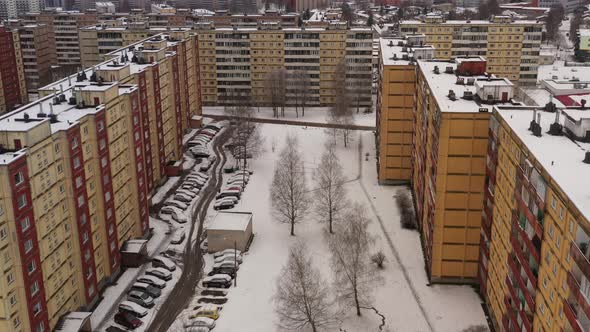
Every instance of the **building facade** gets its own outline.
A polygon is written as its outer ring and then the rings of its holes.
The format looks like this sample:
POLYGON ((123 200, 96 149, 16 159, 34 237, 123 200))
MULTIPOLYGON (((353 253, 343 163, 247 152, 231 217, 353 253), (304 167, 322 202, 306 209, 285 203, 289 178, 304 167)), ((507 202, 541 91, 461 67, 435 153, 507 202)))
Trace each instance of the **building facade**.
POLYGON ((18 32, 12 31, 6 27, 0 26, 0 57, 3 61, 0 61, 0 114, 4 113, 11 110, 16 106, 24 103, 28 100, 22 51, 18 32))
POLYGON ((72 311, 88 311, 98 301, 100 291, 119 274, 121 267, 120 249, 127 240, 147 236, 149 229, 149 204, 154 188, 165 180, 168 163, 182 159, 182 138, 192 116, 200 114, 200 102, 198 92, 198 67, 195 55, 198 44, 195 36, 180 32, 142 41, 112 54, 112 59, 71 77, 53 83, 41 89, 41 99, 0 117, 1 144, 0 165, 0 181, 11 189, 0 192, 0 246, 4 266, 0 283, 0 296, 4 304, 4 314, 0 319, 0 330, 25 331, 52 331, 64 315, 72 311))
POLYGON ((509 16, 492 16, 489 21, 478 20, 464 21, 446 21, 443 17, 435 15, 428 15, 421 21, 405 21, 400 24, 400 33, 404 36, 415 34, 422 34, 426 35, 425 43, 434 46, 436 50, 435 55, 436 59, 449 59, 468 56, 484 56, 487 60, 487 68, 488 72, 497 76, 506 78, 520 85, 535 85, 537 80, 538 65, 543 24, 535 21, 515 21, 509 16))

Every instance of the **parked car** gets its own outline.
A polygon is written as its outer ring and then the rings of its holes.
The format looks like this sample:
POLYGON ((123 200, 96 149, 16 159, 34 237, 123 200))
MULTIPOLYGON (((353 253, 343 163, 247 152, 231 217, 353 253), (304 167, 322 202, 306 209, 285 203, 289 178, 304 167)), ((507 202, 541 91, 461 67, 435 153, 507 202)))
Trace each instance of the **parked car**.
POLYGON ((214 263, 213 268, 213 269, 230 268, 234 268, 237 270, 239 270, 239 264, 235 264, 233 260, 229 261, 227 260, 223 260, 225 261, 214 263))
POLYGON ((144 317, 148 314, 148 310, 137 304, 133 302, 129 301, 123 301, 118 305, 119 312, 125 312, 130 313, 137 317, 144 317))
POLYGON ((174 271, 176 270, 176 266, 173 261, 166 257, 160 255, 155 257, 152 260, 152 266, 156 268, 163 268, 169 271, 174 271))
POLYGON ((244 173, 240 174, 233 175, 227 180, 239 180, 243 181, 247 183, 249 182, 249 175, 243 174, 244 173))
POLYGON ((199 135, 206 136, 213 138, 216 134, 216 132, 208 131, 209 130, 204 130, 200 132, 199 135))
POLYGON ((228 266, 224 266, 224 267, 213 268, 208 274, 208 276, 213 276, 217 274, 224 274, 228 275, 232 278, 235 278, 237 272, 235 268, 233 266, 229 267, 228 266))
POLYGON ((214 263, 219 263, 227 261, 231 261, 233 262, 234 260, 238 262, 238 264, 241 264, 243 260, 241 255, 228 254, 226 255, 220 256, 214 259, 214 263))
POLYGON ((145 293, 153 298, 157 298, 161 295, 161 291, 160 289, 150 285, 151 284, 139 282, 136 282, 132 285, 131 290, 135 290, 140 291, 145 293))
POLYGON ((238 190, 224 190, 217 194, 216 199, 220 199, 226 197, 235 197, 239 199, 241 196, 241 192, 238 190))
POLYGON ((206 158, 210 156, 210 153, 208 151, 200 150, 192 150, 191 148, 191 151, 192 155, 196 158, 206 158))
POLYGON ((153 286, 161 289, 165 288, 166 284, 166 282, 152 275, 144 275, 139 277, 138 277, 137 281, 140 282, 149 284, 153 286))
POLYGON ((227 296, 228 292, 227 290, 223 289, 218 289, 208 288, 203 290, 202 290, 200 294, 206 296, 227 296))
POLYGON ((146 274, 149 275, 153 276, 159 279, 164 281, 168 281, 172 279, 172 275, 171 272, 165 269, 161 268, 150 268, 146 270, 146 274))
POLYGON ((196 318, 186 320, 183 324, 185 328, 190 327, 206 327, 212 330, 215 326, 215 320, 212 319, 207 317, 198 317, 196 318))
POLYGON ((207 129, 211 129, 217 131, 221 130, 223 127, 223 125, 219 122, 213 122, 209 123, 203 128, 207 129))
POLYGON ((164 202, 165 207, 166 206, 173 206, 178 208, 182 210, 185 210, 188 206, 187 204, 173 199, 171 199, 164 202))
POLYGON ((182 211, 176 207, 171 205, 166 205, 160 209, 160 216, 164 216, 165 218, 163 219, 165 219, 169 216, 174 214, 181 213, 182 211))
POLYGON ((193 318, 205 317, 213 320, 217 320, 219 317, 219 313, 217 307, 214 305, 204 305, 204 306, 195 311, 194 313, 190 315, 190 318, 195 319, 193 318))
POLYGON ((221 210, 232 209, 235 205, 236 204, 230 201, 225 201, 222 200, 215 202, 213 209, 215 210, 221 210))
POLYGON ((188 180, 196 182, 199 184, 204 185, 207 181, 207 179, 203 179, 203 178, 197 175, 195 175, 189 174, 185 179, 185 181, 188 180))
POLYGON ((202 171, 208 171, 211 165, 211 164, 208 160, 204 160, 202 164, 201 164, 199 169, 202 171))
POLYGON ((177 189, 176 193, 178 194, 182 194, 189 197, 194 198, 198 195, 199 189, 193 190, 177 189))
POLYGON ((248 175, 252 175, 253 173, 253 171, 249 170, 238 170, 234 173, 237 175, 238 174, 246 173, 248 175))
POLYGON ((217 200, 216 201, 216 202, 227 201, 231 202, 235 204, 237 204, 239 201, 237 197, 233 196, 229 196, 227 197, 221 198, 217 200))
POLYGON ((226 185, 237 185, 241 187, 243 187, 248 184, 240 178, 232 178, 234 179, 229 179, 226 181, 226 185))
POLYGON ((208 276, 204 278, 202 283, 204 287, 224 288, 228 288, 232 285, 231 284, 232 277, 226 274, 213 274, 215 275, 208 276))
MULTIPOLYGON (((235 185, 231 184, 225 186, 221 189, 222 191, 231 190, 235 190, 241 192, 239 193, 243 192, 243 187, 239 185, 235 185)), ((224 197, 227 198, 229 197, 224 197)))
POLYGON ((214 258, 215 258, 229 254, 232 254, 232 256, 235 252, 237 255, 241 255, 242 254, 240 250, 230 249, 226 249, 221 251, 216 252, 213 254, 214 258))
POLYGON ((136 290, 132 290, 128 292, 127 296, 127 300, 138 304, 146 308, 150 308, 154 306, 154 298, 152 297, 148 294, 144 292, 136 290))
POLYGON ((227 298, 225 297, 205 296, 201 296, 197 301, 197 303, 208 303, 217 304, 219 305, 224 304, 227 302, 227 298))
POLYGON ((174 234, 171 240, 171 244, 179 244, 183 242, 185 238, 185 233, 184 229, 178 229, 174 234))
POLYGON ((174 196, 173 199, 184 203, 190 204, 192 201, 193 197, 188 196, 184 194, 180 193, 177 192, 174 196))
POLYGON ((197 326, 192 326, 190 327, 186 327, 184 330, 184 332, 209 332, 211 329, 207 327, 197 326))
POLYGON ((194 171, 190 173, 192 175, 196 175, 200 177, 201 177, 206 180, 209 179, 210 176, 208 174, 198 171, 194 171))

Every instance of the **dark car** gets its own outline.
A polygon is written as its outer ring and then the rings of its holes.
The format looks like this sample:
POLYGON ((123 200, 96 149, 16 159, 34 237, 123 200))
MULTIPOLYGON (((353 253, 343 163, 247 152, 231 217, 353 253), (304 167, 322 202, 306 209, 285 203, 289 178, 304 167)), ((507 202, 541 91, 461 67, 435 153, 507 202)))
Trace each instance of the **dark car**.
POLYGON ((227 290, 217 289, 205 289, 201 291, 201 295, 206 296, 226 296, 228 292, 227 290))
POLYGON ((140 282, 136 282, 132 285, 131 290, 135 290, 143 292, 154 298, 158 298, 161 294, 161 290, 147 283, 140 282))
POLYGON ((224 267, 215 268, 207 275, 212 276, 216 274, 226 274, 232 277, 233 278, 235 278, 236 274, 236 269, 233 267, 224 267))
POLYGON ((232 277, 231 275, 223 274, 211 274, 210 272, 209 276, 204 278, 202 283, 204 287, 221 288, 229 288, 231 285, 232 277))
POLYGON ((227 298, 223 297, 208 296, 204 296, 204 297, 199 298, 198 303, 210 303, 219 305, 224 304, 227 302, 227 298))
POLYGON ((116 323, 125 327, 125 328, 133 330, 133 329, 137 328, 143 324, 141 320, 140 320, 132 314, 128 312, 119 312, 115 315, 114 319, 115 323, 116 323))

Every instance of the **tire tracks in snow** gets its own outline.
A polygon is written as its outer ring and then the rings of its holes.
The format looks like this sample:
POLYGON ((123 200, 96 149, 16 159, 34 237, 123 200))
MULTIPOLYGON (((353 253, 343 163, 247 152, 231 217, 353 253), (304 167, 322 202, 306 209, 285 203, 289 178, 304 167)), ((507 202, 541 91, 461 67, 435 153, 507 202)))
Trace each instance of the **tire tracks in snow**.
POLYGON ((395 257, 402 272, 407 285, 408 285, 425 321, 432 332, 436 331, 421 301, 419 294, 414 286, 407 270, 403 264, 399 253, 391 238, 385 229, 385 225, 376 208, 373 202, 372 197, 368 192, 362 180, 363 178, 362 173, 363 167, 362 158, 363 144, 362 135, 359 133, 358 154, 358 180, 364 194, 370 206, 370 208, 378 221, 382 232, 387 242, 395 257))

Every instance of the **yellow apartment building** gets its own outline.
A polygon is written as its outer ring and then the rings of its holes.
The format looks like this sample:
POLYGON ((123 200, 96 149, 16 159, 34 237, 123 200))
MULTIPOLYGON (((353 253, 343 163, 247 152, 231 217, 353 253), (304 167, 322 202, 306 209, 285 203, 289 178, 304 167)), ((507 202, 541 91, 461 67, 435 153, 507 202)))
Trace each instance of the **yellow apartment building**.
POLYGON ((378 154, 378 178, 380 183, 399 183, 410 182, 412 178, 414 123, 414 116, 416 85, 416 62, 418 58, 425 60, 432 59, 434 54, 433 46, 419 45, 416 39, 390 38, 381 38, 379 46, 379 75, 377 98, 377 140, 379 144, 377 148, 378 154))
POLYGON ((488 155, 485 206, 482 223, 480 266, 479 270, 480 290, 485 299, 496 327, 503 330, 544 331, 587 331, 590 327, 589 292, 590 266, 588 244, 590 240, 588 188, 587 177, 583 176, 590 168, 590 147, 586 134, 590 120, 586 110, 579 108, 558 109, 551 103, 541 107, 495 107, 489 126, 490 136, 488 155))
POLYGON ((41 99, 0 117, 0 181, 7 188, 0 195, 0 246, 4 267, 0 283, 0 297, 5 305, 0 320, 0 330, 29 331, 51 331, 68 312, 90 310, 98 300, 100 291, 118 276, 121 270, 121 246, 129 239, 145 237, 149 231, 149 201, 154 188, 166 178, 170 162, 182 158, 182 137, 193 116, 200 114, 198 89, 188 90, 198 85, 198 66, 195 62, 197 39, 185 31, 146 40, 111 54, 113 59, 40 89, 41 99))
POLYGON ((488 72, 499 77, 504 77, 521 85, 536 85, 540 47, 542 36, 543 23, 535 21, 515 20, 508 16, 493 16, 488 20, 447 21, 440 15, 428 15, 421 21, 404 21, 400 23, 400 31, 402 36, 417 34, 422 34, 426 35, 425 43, 436 47, 435 58, 440 59, 449 59, 468 56, 485 56, 488 64, 487 68, 488 72))
POLYGON ((12 31, 0 25, 0 48, 3 52, 2 62, 0 65, 0 114, 4 113, 11 110, 16 106, 25 102, 28 100, 22 51, 20 41, 20 37, 18 31, 12 31))

